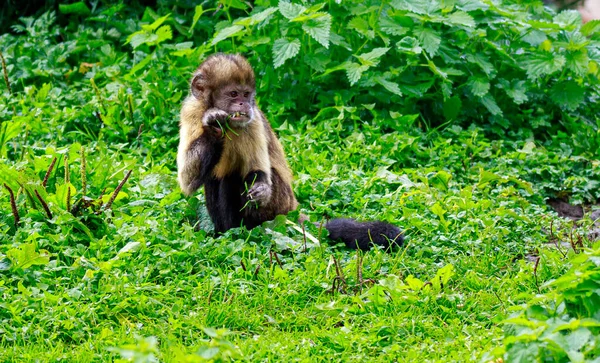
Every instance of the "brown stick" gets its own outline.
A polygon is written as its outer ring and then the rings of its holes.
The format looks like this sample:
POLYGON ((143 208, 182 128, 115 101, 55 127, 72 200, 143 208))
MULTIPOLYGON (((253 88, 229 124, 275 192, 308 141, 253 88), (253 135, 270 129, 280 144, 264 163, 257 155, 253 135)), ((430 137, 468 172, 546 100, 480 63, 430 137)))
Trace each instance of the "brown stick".
POLYGON ((20 217, 18 211, 13 191, 7 184, 4 184, 4 187, 8 190, 10 198, 11 209, 15 220, 14 221, 15 228, 18 228, 18 225, 20 221, 20 217))
POLYGON ((276 261, 281 269, 283 270, 283 266, 282 263, 277 254, 275 251, 271 250, 270 252, 272 256, 274 256, 276 261))
POLYGON ((10 95, 12 95, 12 91, 9 80, 5 60, 1 51, 0 52, 0 59, 2 66, 3 71, 4 79, 10 95))
POLYGON ((110 208, 116 197, 122 188, 123 186, 130 176, 132 172, 130 169, 124 178, 117 187, 111 196, 111 197, 107 203, 104 208, 106 210, 110 208))
POLYGON ((45 188, 47 184, 48 179, 54 167, 57 160, 57 159, 58 158, 54 157, 46 173, 42 183, 42 186, 45 188))
POLYGON ((48 206, 48 205, 43 199, 37 190, 35 190, 35 192, 36 196, 42 205, 48 217, 48 219, 52 219, 52 214, 48 206))
POLYGON ((86 165, 85 152, 85 148, 82 146, 80 150, 80 155, 81 159, 80 166, 80 174, 82 186, 82 196, 86 196, 87 190, 87 184, 86 165))

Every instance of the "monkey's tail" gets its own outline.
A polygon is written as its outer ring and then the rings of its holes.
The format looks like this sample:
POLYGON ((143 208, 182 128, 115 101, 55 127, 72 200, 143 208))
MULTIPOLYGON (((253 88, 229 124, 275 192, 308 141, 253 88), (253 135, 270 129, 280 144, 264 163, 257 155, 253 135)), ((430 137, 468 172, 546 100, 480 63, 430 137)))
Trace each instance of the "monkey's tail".
POLYGON ((329 231, 329 237, 333 240, 340 240, 344 242, 347 247, 354 249, 369 250, 372 244, 383 246, 386 250, 393 246, 402 246, 404 240, 403 231, 396 226, 389 223, 379 221, 359 222, 353 219, 345 218, 334 219, 330 220, 323 226, 329 231))

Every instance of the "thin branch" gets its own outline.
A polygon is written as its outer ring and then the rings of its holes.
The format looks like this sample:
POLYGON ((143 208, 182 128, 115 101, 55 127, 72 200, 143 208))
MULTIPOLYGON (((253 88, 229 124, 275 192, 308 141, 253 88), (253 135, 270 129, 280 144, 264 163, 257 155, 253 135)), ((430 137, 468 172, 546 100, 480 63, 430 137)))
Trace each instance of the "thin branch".
POLYGON ((4 187, 8 190, 10 198, 10 201, 12 213, 14 217, 14 222, 15 228, 18 228, 18 225, 20 221, 20 217, 18 211, 13 191, 7 184, 4 184, 4 187))

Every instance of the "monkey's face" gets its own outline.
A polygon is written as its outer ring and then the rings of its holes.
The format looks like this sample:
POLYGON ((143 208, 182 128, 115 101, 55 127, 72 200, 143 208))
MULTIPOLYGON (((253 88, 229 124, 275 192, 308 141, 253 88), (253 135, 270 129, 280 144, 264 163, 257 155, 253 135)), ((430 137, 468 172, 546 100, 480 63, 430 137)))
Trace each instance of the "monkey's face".
POLYGON ((214 107, 218 108, 228 113, 230 117, 228 122, 231 127, 238 127, 238 128, 247 126, 253 120, 253 109, 255 105, 254 94, 254 89, 249 86, 241 84, 231 84, 218 88, 213 94, 213 101, 214 107))

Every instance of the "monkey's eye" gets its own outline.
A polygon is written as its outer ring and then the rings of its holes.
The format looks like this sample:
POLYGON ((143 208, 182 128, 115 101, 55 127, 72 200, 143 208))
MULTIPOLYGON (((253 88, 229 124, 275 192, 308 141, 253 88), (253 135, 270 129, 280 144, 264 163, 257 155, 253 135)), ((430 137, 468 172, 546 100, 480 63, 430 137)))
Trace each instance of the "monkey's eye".
POLYGON ((250 92, 244 92, 244 98, 248 98, 250 94, 250 92))
POLYGON ((236 97, 238 96, 238 92, 236 91, 232 91, 231 93, 230 91, 230 96, 235 98, 236 97))

